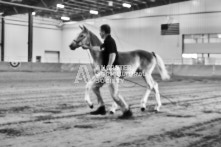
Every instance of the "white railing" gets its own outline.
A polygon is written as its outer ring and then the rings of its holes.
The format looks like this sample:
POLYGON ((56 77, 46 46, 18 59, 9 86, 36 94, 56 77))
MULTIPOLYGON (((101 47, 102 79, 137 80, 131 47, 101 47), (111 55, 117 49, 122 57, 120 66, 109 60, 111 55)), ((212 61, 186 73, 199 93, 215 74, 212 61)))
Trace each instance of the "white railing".
MULTIPOLYGON (((185 58, 181 59, 163 59, 163 60, 166 64, 183 65, 181 64, 190 65, 221 65, 221 58, 206 58, 204 59, 200 58, 196 59, 192 58, 185 58)), ((73 63, 84 64, 88 64, 92 62, 92 59, 86 58, 77 59, 75 58, 60 58, 60 62, 58 63, 73 63)), ((27 62, 28 59, 27 56, 18 56, 14 57, 10 56, 5 56, 5 62, 27 62)), ((41 61, 43 63, 50 63, 48 62, 52 60, 50 60, 42 58, 41 61)), ((33 62, 36 62, 36 60, 34 56, 33 58, 33 62)))
POLYGON ((180 65, 184 64, 187 65, 221 65, 221 58, 210 58, 200 59, 202 58, 194 59, 188 58, 185 58, 181 59, 164 59, 165 64, 169 64, 180 65))

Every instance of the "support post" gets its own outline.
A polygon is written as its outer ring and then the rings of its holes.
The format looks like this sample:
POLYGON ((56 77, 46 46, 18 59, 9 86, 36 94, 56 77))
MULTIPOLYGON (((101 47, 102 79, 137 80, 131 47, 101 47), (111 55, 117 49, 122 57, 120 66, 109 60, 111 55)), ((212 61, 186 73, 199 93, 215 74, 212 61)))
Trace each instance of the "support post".
POLYGON ((5 52, 4 54, 5 50, 5 20, 2 16, 2 24, 1 28, 2 26, 1 31, 1 61, 2 61, 6 60, 4 58, 5 52))
POLYGON ((31 10, 28 14, 29 18, 28 16, 28 62, 32 62, 33 47, 33 16, 31 10))

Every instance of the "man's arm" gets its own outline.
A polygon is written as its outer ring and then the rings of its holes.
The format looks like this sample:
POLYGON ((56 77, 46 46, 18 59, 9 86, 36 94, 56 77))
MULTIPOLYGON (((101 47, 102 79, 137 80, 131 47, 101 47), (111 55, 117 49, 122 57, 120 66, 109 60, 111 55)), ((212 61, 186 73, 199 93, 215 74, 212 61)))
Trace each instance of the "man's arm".
POLYGON ((95 51, 102 51, 100 46, 93 46, 83 45, 82 47, 86 49, 91 49, 95 51))
POLYGON ((91 48, 91 49, 97 51, 101 51, 101 50, 100 46, 94 46, 92 47, 91 48))
POLYGON ((109 56, 108 66, 112 67, 110 66, 112 66, 114 62, 116 57, 116 53, 111 53, 109 56))

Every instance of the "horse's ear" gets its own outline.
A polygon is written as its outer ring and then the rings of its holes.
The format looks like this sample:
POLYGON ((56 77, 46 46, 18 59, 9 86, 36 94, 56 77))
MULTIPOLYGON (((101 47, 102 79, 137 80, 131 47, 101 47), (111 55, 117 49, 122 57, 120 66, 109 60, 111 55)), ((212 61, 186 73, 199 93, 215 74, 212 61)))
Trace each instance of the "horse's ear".
POLYGON ((79 25, 80 29, 83 30, 83 27, 79 25))
POLYGON ((88 32, 88 30, 83 24, 83 27, 84 31, 88 32))

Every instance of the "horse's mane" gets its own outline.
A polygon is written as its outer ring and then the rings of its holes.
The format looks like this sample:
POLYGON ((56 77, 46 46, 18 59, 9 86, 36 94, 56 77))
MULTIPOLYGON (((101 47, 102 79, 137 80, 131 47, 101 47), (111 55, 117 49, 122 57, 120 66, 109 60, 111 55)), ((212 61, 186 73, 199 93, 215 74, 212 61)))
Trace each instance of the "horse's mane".
POLYGON ((90 41, 92 46, 100 46, 102 44, 100 40, 95 34, 90 31, 89 30, 90 37, 90 41))

